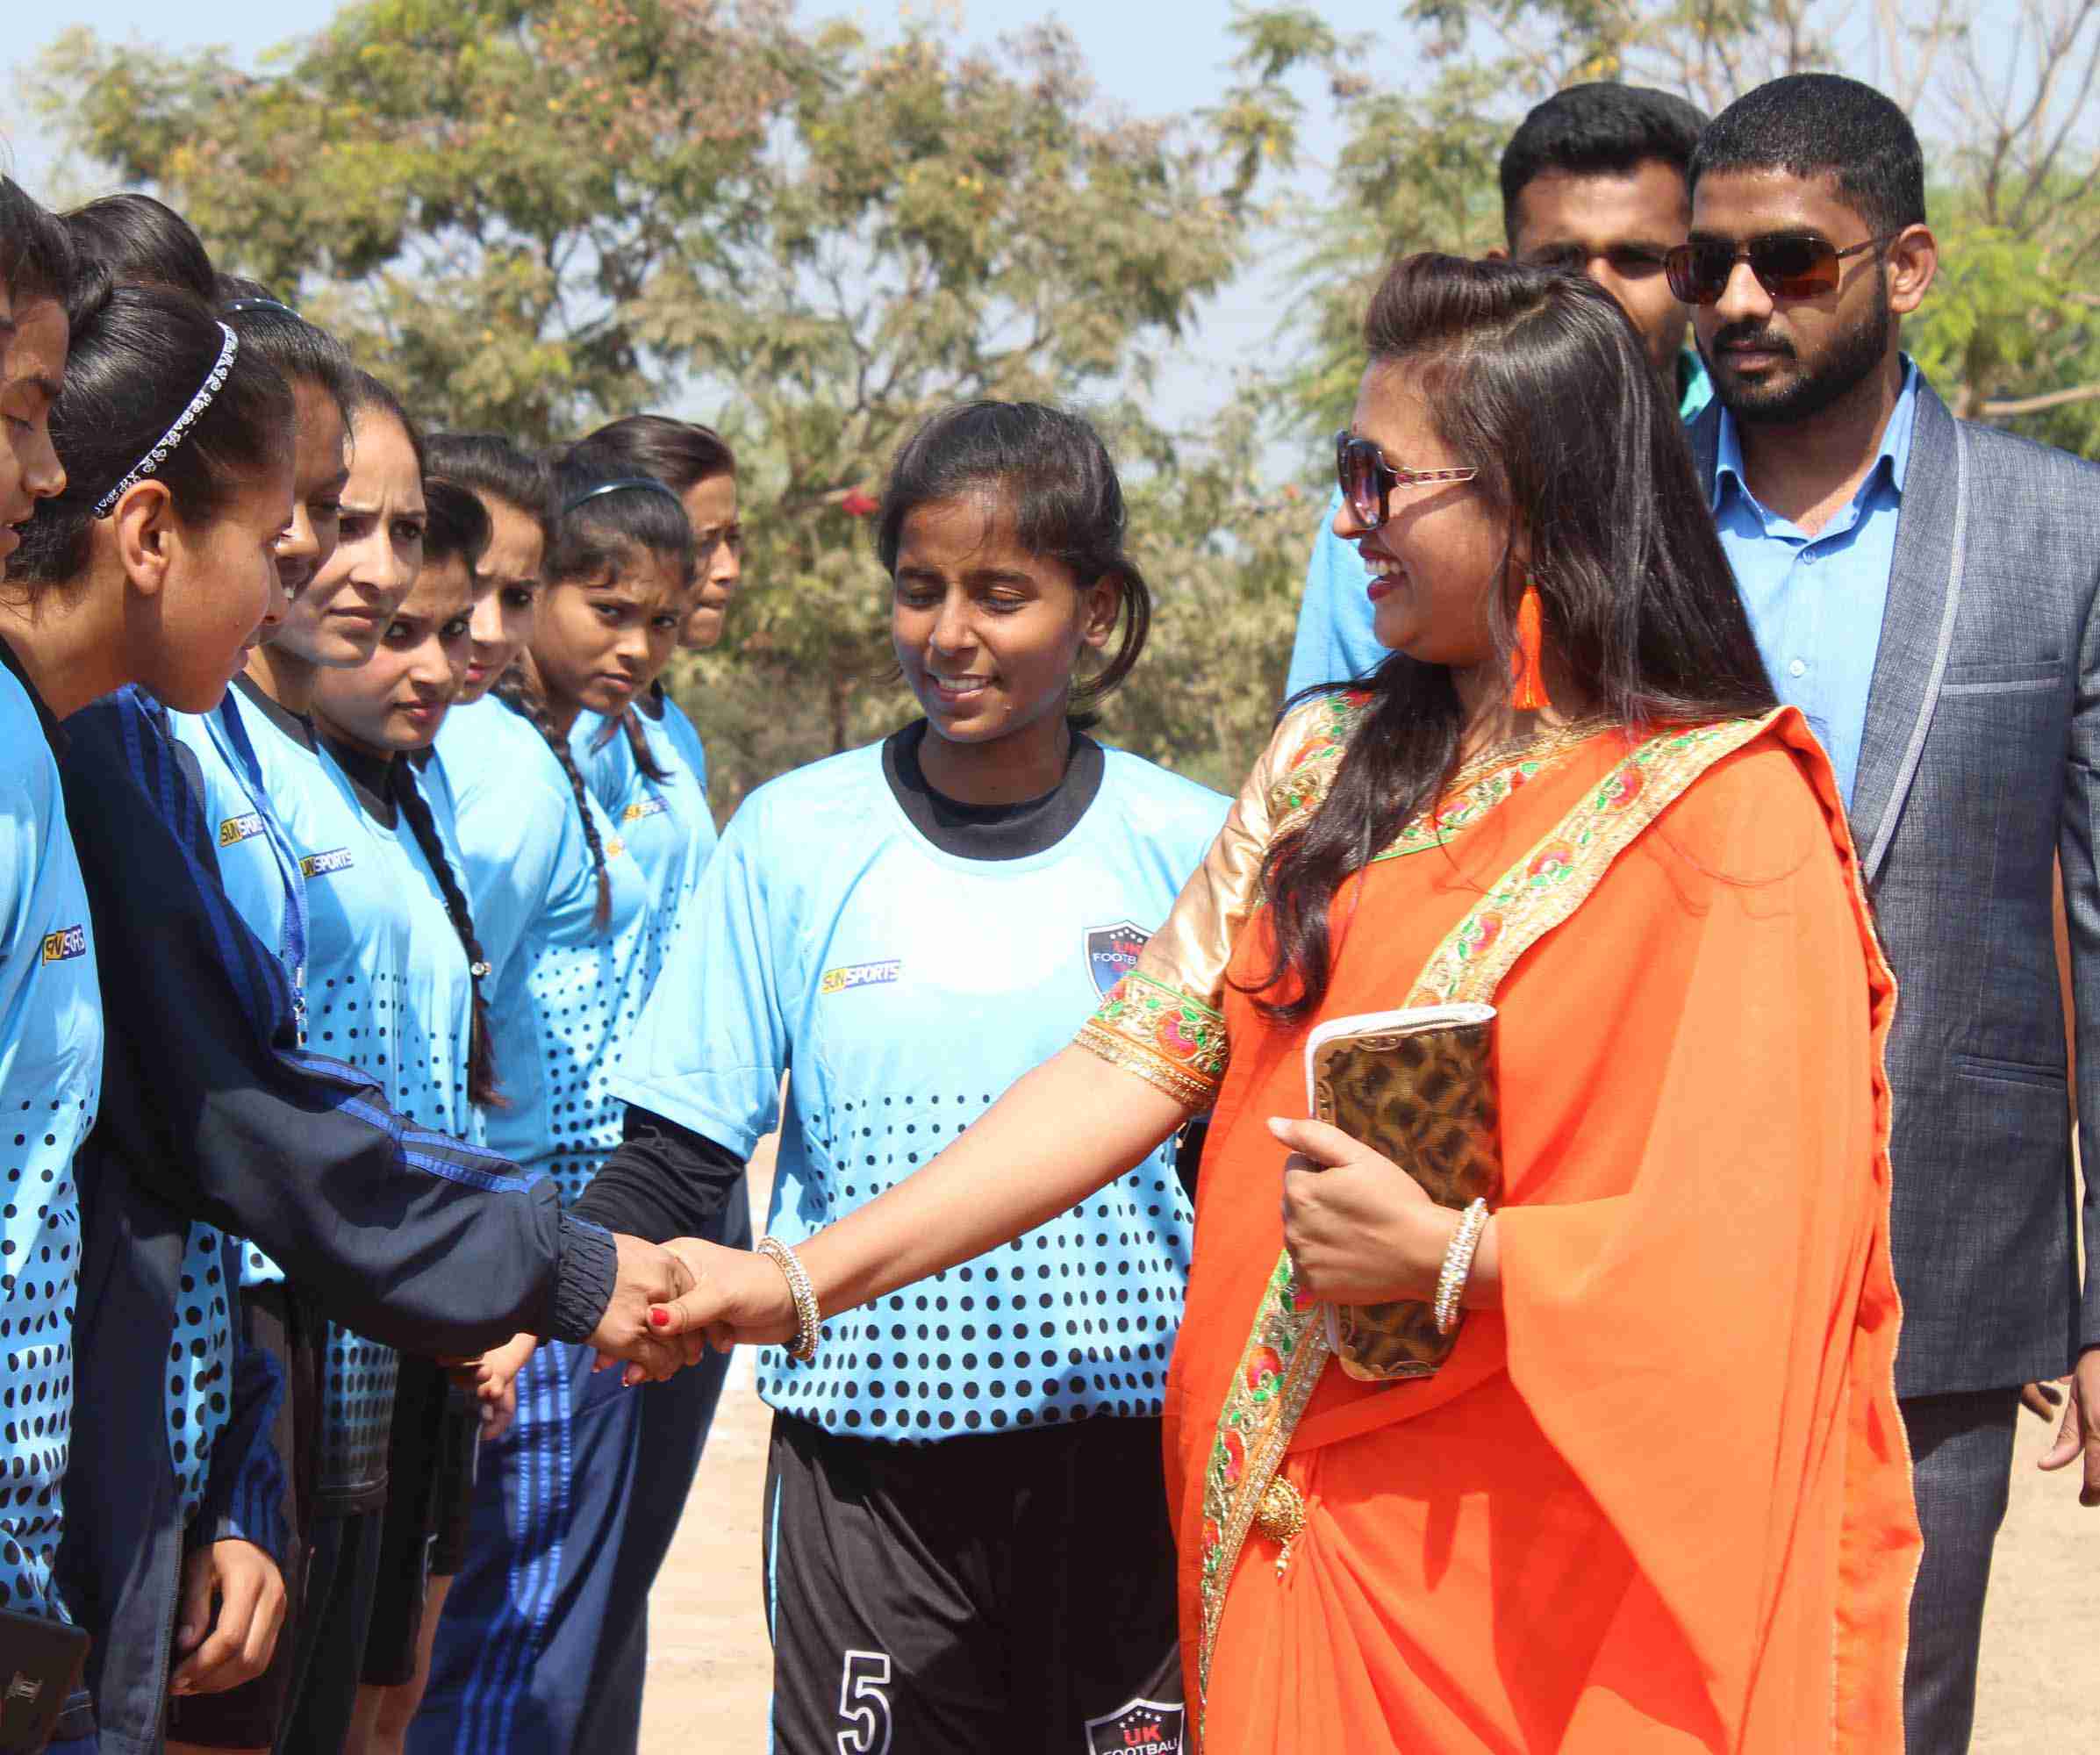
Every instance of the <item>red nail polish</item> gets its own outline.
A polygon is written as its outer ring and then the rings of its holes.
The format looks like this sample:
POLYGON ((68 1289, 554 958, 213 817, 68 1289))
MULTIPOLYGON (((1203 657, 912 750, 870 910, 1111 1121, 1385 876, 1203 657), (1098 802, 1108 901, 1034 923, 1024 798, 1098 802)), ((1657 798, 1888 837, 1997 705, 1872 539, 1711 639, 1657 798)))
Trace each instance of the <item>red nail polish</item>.
POLYGON ((668 1310, 658 1307, 650 1309, 649 1319, 652 1325, 660 1328, 668 1326, 670 1319, 668 1310))

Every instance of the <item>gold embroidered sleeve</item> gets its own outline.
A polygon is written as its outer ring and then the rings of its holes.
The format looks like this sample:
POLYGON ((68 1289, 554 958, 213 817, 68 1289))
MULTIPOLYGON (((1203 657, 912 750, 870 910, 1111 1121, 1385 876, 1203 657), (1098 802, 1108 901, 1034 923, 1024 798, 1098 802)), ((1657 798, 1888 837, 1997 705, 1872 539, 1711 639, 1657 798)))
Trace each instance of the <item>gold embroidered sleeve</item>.
POLYGON ((1079 1035, 1079 1044, 1170 1094, 1193 1114, 1210 1107, 1230 1059, 1223 1010, 1226 974, 1236 941, 1257 904, 1259 876, 1280 803, 1288 806, 1294 777, 1327 750, 1348 697, 1308 704, 1287 715, 1257 764, 1202 863, 1185 885, 1167 921, 1150 939, 1135 968, 1119 983, 1079 1035))

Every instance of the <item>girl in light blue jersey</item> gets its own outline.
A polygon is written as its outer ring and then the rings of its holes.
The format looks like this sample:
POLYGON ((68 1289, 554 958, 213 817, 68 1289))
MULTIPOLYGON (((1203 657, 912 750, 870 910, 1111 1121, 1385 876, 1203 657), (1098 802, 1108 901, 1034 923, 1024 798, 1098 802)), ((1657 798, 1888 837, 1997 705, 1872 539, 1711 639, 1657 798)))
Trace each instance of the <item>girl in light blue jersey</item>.
MULTIPOLYGON (((661 964, 664 892, 584 783, 568 741, 581 713, 621 715, 662 666, 673 643, 692 565, 692 534, 677 498, 652 478, 607 476, 564 462, 555 469, 555 518, 531 642, 491 698, 448 716, 438 749, 454 796, 474 916, 491 968, 488 999, 505 1104, 487 1115, 491 1145, 553 1178, 573 1202, 620 1138, 622 1111, 609 1082, 661 964)), ((534 1351, 518 1379, 518 1416, 504 1439, 484 1449, 469 1543, 436 1637, 427 1690, 407 1744, 419 1755, 617 1750, 618 1724, 638 1721, 639 1672, 611 1662, 605 1643, 617 1593, 641 1400, 622 1390, 617 1372, 593 1374, 589 1350, 551 1344, 534 1351)), ((670 826, 639 819, 652 835, 670 826)))
MULTIPOLYGON (((176 1687, 226 1687, 254 1673, 275 1641, 285 1594, 268 1537, 240 1517, 255 1408, 233 1359, 231 1290, 220 1247, 184 1261, 181 1221, 132 1205, 88 1130, 131 1102, 127 1080, 99 1087, 108 1012, 99 1005, 90 1048, 80 985, 106 978, 95 942, 110 926, 99 870, 72 856, 76 799, 59 808, 49 725, 133 683, 179 706, 213 700, 282 602, 270 548, 290 508, 291 402, 280 378, 186 294, 112 285, 103 273, 73 263, 18 312, 1 372, 11 445, 23 445, 42 505, 11 555, 0 627, 16 709, 6 741, 15 779, 17 850, 15 923, 26 933, 41 906, 68 917, 7 947, 0 989, 15 992, 4 1028, 25 1027, 7 1053, 7 1109, 16 1116, 9 1233, 0 1243, 0 1322, 10 1342, 9 1499, 36 1517, 0 1547, 8 1609, 53 1610, 53 1566, 67 1608, 94 1637, 86 1674, 100 1729, 121 1742, 161 1723, 172 1668, 176 1687), (187 1416, 205 1406, 225 1415, 206 1431, 187 1416), (82 1464, 64 1474, 62 1541, 57 1494, 70 1445, 82 1464), (47 417, 64 466, 48 473, 47 417), (75 1306, 75 1275, 96 1294, 75 1306), (38 1018, 47 1000, 71 1014, 38 1018), (86 1202, 74 1196, 75 1154, 86 1202)), ((9 1670, 61 1694, 66 1685, 18 1650, 9 1670)), ((19 242, 7 191, 0 190, 0 229, 19 242)), ((59 1734, 68 1748, 87 1718, 69 1709, 59 1734)), ((54 261, 72 254, 59 233, 54 261)))
MULTIPOLYGON (((897 663, 926 716, 882 742, 804 768, 754 792, 726 833, 616 1084, 632 1106, 628 1142, 577 1209, 691 1235, 763 1135, 781 1130, 770 1230, 790 1245, 910 1174, 1090 1014, 1166 914, 1224 819, 1227 799, 1086 735, 1093 706, 1131 672, 1150 620, 1145 583, 1125 553, 1123 499, 1106 449, 1086 423, 1048 407, 978 403, 937 416, 903 449, 886 489, 879 534, 897 663)), ((774 1349, 760 1357, 759 1391, 776 1410, 763 1525, 775 1666, 773 1739, 781 1751, 1121 1748, 1143 1719, 1172 1743, 1181 1709, 1172 1557, 1161 1474, 1161 1400, 1188 1260, 1190 1212, 1171 1150, 1162 1150, 1093 1199, 1001 1250, 829 1322, 813 1364, 774 1349)))
MULTIPOLYGON (((658 895, 657 917, 667 945, 691 926, 692 897, 719 840, 707 798, 706 754, 692 722, 653 675, 626 713, 616 719, 582 714, 571 734, 571 749, 595 796, 606 810, 658 895)), ((631 1748, 639 1732, 640 1682, 648 1649, 648 1600, 692 1492, 730 1360, 716 1353, 667 1382, 640 1386, 635 1465, 623 1526, 621 1551, 603 1622, 601 1673, 626 1679, 606 1690, 598 1725, 609 1747, 631 1748)), ((695 565, 678 631, 678 649, 707 650, 721 637, 724 612, 740 578, 735 455, 719 435, 704 426, 652 414, 614 420, 578 443, 570 455, 572 465, 610 478, 648 476, 676 493, 694 534, 695 565)), ((740 1183, 701 1235, 728 1248, 749 1249, 752 1236, 748 1193, 740 1183)))
MULTIPOLYGON (((262 1749, 276 1743, 290 1705, 305 1600, 305 1556, 312 1531, 313 1462, 301 1449, 320 1432, 326 1323, 291 1293, 268 1259, 202 1220, 188 1226, 185 1272, 193 1276, 223 1248, 240 1286, 238 1329, 251 1372, 269 1386, 277 1408, 267 1435, 277 1464, 264 1478, 269 1504, 257 1509, 284 1556, 292 1588, 286 1628, 264 1675, 230 1691, 176 1696, 169 1712, 171 1755, 200 1749, 262 1749)), ((230 688, 211 712, 168 716, 209 819, 226 898, 262 942, 279 954, 299 1004, 305 1003, 309 928, 305 880, 256 750, 254 710, 239 690, 230 688)), ((288 599, 298 598, 334 555, 348 465, 351 361, 340 344, 250 283, 213 283, 215 305, 253 357, 275 364, 291 390, 295 411, 293 517, 274 548, 280 584, 288 599)), ((79 236, 103 235, 111 248, 128 240, 131 271, 193 277, 203 249, 184 223, 145 197, 125 194, 91 204, 68 218, 79 236)), ((183 1475, 187 1494, 201 1479, 201 1462, 226 1414, 195 1372, 169 1379, 169 1420, 191 1433, 191 1464, 183 1475)))
MULTIPOLYGON (((351 467, 341 491, 337 545, 302 583, 274 637, 259 648, 218 713, 184 723, 178 734, 199 757, 251 782, 268 808, 258 814, 298 875, 296 905, 304 914, 304 1024, 307 1047, 372 1076, 394 1109, 433 1130, 470 1140, 474 1132, 462 1079, 473 989, 445 897, 446 879, 414 835, 403 832, 393 799, 363 789, 323 742, 311 718, 319 674, 366 663, 418 575, 426 515, 419 440, 385 388, 355 372, 338 388, 348 405, 351 467)), ((279 1746, 339 1748, 350 1725, 378 1587, 398 1357, 394 1350, 330 1322, 324 1334, 319 1458, 306 1531, 307 1573, 288 1670, 276 1672, 290 1697, 280 1708, 279 1746)), ((252 1290, 283 1280, 276 1266, 251 1245, 243 1252, 243 1280, 252 1290)), ((237 867, 247 843, 264 837, 219 825, 221 870, 237 867)), ((223 1747, 223 1737, 183 1725, 187 1737, 223 1747)), ((228 882, 238 901, 249 890, 228 882)))
MULTIPOLYGON (((73 1329, 80 1256, 81 1212, 73 1159, 94 1122, 102 1076, 102 1014, 88 899, 66 818, 53 748, 57 722, 22 672, 11 627, 0 622, 0 1115, 15 1120, 7 1165, 11 1193, 0 1234, 0 1350, 10 1404, 28 1416, 9 1421, 0 1454, 7 1484, 0 1489, 0 1611, 57 1622, 70 1621, 53 1574, 62 1522, 61 1489, 68 1459, 73 1394, 73 1329)), ((0 567, 39 499, 58 494, 66 480, 51 441, 47 373, 62 373, 68 333, 64 301, 67 255, 63 233, 11 181, 0 177, 0 567)), ((54 1749, 90 1755, 95 1747, 84 1698, 49 1701, 64 1718, 54 1749)), ((53 1694, 72 1680, 31 1665, 33 1684, 53 1694)), ((13 1643, 0 1623, 0 1651, 13 1643)))
MULTIPOLYGON (((431 1030, 420 1100, 403 1105, 423 1124, 478 1143, 488 1107, 501 1101, 481 984, 488 971, 464 890, 449 792, 427 785, 426 756, 455 696, 469 650, 475 560, 489 541, 490 522, 478 500, 463 488, 432 476, 423 483, 426 519, 420 572, 367 665, 321 672, 313 689, 314 719, 324 747, 348 777, 365 810, 421 856, 405 887, 426 935, 440 928, 432 903, 441 901, 449 939, 432 942, 413 1006, 426 1019, 457 1026, 464 996, 466 1032, 431 1030), (435 880, 435 895, 413 881, 424 872, 435 880)), ((390 1745, 377 1719, 388 1690, 411 1686, 438 1620, 464 1533, 481 1422, 473 1388, 454 1383, 438 1360, 401 1356, 386 1462, 388 1486, 376 1587, 346 1755, 373 1755, 390 1745)), ((507 1378, 484 1373, 493 1430, 507 1423, 507 1378)))
MULTIPOLYGON (((462 569, 469 599, 463 648, 444 642, 455 682, 448 713, 474 705, 525 649, 535 620, 548 517, 549 476, 546 465, 498 434, 435 434, 426 441, 426 498, 433 519, 426 534, 424 573, 403 611, 414 610, 424 591, 450 590, 445 575, 462 569), (486 533, 453 555, 448 506, 455 490, 477 502, 486 533)), ((532 1351, 529 1337, 520 1337, 477 1361, 472 1397, 417 1369, 426 1409, 443 1404, 434 1427, 412 1428, 411 1408, 398 1397, 390 1477, 424 1467, 432 1475, 427 1551, 412 1551, 407 1531, 391 1515, 382 1564, 384 1575, 413 1572, 423 1605, 410 1639, 374 1640, 369 1647, 356 1723, 343 1755, 399 1755, 427 1684, 435 1636, 453 1581, 464 1561, 475 1464, 481 1441, 498 1438, 515 1412, 515 1372, 532 1351)), ((418 786, 463 874, 454 795, 435 745, 426 740, 411 755, 418 786)), ((484 986, 493 975, 464 896, 461 902, 484 986)), ((482 1128, 491 1106, 508 1102, 477 1080, 476 1127, 482 1128)), ((372 680, 373 664, 342 675, 340 691, 362 695, 352 679, 372 680)), ((414 617, 427 637, 439 629, 434 598, 430 611, 414 617)), ((322 697, 339 692, 330 678, 322 679, 322 697)))

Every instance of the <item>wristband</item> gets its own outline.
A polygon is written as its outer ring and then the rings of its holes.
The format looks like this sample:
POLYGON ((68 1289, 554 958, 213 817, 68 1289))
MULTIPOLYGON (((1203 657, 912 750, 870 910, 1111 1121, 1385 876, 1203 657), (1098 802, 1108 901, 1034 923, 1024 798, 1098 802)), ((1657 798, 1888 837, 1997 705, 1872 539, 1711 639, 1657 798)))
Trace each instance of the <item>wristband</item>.
POLYGON ((792 1249, 770 1234, 758 1242, 756 1250, 778 1266, 787 1282, 798 1321, 797 1333, 786 1347, 791 1357, 805 1365, 813 1360, 817 1349, 821 1318, 818 1302, 809 1277, 792 1249))
POLYGON ((1477 1199, 1467 1207, 1447 1249, 1437 1283, 1434 1304, 1436 1327, 1439 1335, 1450 1335, 1457 1324, 1460 1312, 1460 1301, 1479 1241, 1489 1216, 1486 1200, 1477 1199))

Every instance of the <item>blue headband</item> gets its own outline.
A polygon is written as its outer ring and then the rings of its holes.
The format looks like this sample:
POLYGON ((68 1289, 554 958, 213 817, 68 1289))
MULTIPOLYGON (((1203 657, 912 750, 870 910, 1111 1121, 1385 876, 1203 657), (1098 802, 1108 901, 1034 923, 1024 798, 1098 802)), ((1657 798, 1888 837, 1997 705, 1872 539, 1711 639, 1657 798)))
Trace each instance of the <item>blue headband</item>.
POLYGON ((557 519, 564 519, 591 499, 625 490, 645 490, 660 493, 678 504, 677 497, 663 482, 649 477, 622 477, 604 482, 570 498, 562 506, 557 519))

